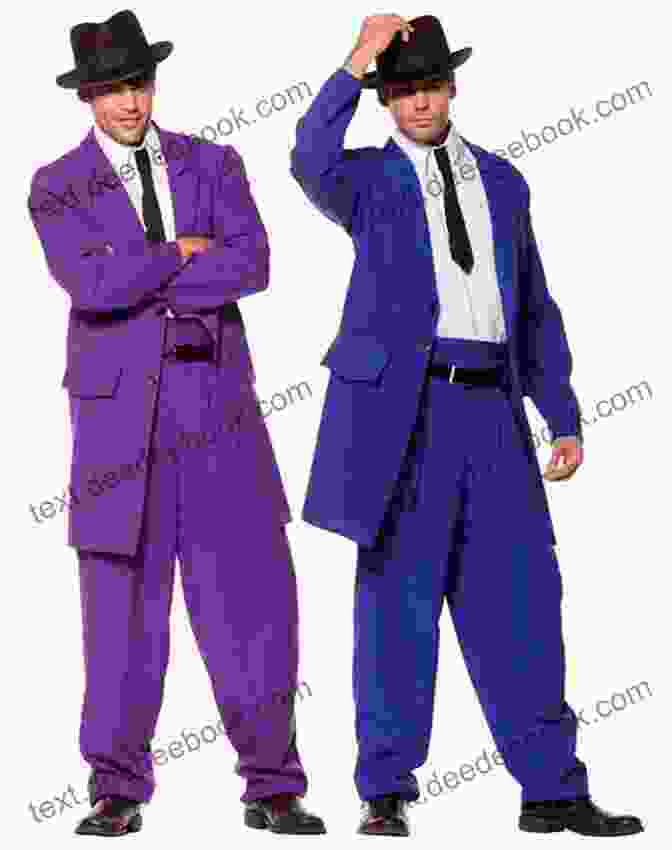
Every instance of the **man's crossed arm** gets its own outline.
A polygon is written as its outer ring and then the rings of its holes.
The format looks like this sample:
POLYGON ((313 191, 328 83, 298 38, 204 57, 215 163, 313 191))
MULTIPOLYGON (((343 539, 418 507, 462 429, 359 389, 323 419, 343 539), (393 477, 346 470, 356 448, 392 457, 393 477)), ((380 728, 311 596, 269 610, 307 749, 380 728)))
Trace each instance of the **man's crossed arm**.
POLYGON ((39 202, 40 192, 50 190, 47 176, 41 168, 33 176, 28 204, 31 216, 42 245, 51 276, 70 294, 73 308, 94 313, 133 308, 146 300, 158 300, 169 304, 178 313, 212 309, 266 288, 269 282, 269 248, 267 234, 251 194, 242 159, 232 146, 224 147, 213 187, 213 214, 214 234, 184 234, 172 242, 155 243, 142 239, 110 243, 109 234, 85 209, 73 209, 65 222, 35 216, 33 211, 39 202))

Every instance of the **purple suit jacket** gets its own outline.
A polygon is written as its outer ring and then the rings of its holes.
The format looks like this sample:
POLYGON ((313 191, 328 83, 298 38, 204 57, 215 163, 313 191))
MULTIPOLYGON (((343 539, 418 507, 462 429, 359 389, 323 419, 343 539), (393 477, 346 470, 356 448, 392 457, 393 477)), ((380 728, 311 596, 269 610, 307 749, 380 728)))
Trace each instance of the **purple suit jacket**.
MULTIPOLYGON (((253 199, 241 157, 230 144, 224 147, 157 127, 172 190, 177 235, 211 235, 215 245, 184 264, 176 242, 150 243, 125 189, 96 140, 93 127, 80 144, 55 161, 37 169, 32 179, 28 205, 52 278, 69 294, 71 301, 66 344, 66 368, 62 383, 69 393, 73 443, 68 544, 83 549, 134 555, 137 549, 145 498, 148 453, 161 366, 166 304, 178 314, 199 312, 216 340, 218 380, 226 381, 232 423, 236 420, 243 406, 257 400, 254 388, 255 375, 237 299, 267 288, 269 281, 269 246, 266 232, 253 199), (108 483, 102 495, 99 484, 106 474, 108 483)), ((255 463, 260 508, 272 509, 283 523, 292 519, 265 423, 256 415, 253 423, 261 462, 255 463)), ((243 468, 231 470, 231 475, 246 475, 243 468)))

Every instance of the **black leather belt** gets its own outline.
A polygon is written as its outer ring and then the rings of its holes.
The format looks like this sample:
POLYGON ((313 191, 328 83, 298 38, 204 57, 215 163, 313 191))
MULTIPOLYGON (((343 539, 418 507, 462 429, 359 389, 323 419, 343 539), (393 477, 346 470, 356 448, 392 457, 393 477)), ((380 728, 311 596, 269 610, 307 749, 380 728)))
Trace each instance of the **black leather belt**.
POLYGON ((430 377, 437 377, 446 379, 450 382, 457 382, 470 385, 485 386, 506 386, 506 374, 504 370, 500 368, 487 368, 481 369, 451 366, 440 364, 436 364, 429 367, 428 373, 430 377))
POLYGON ((171 357, 178 360, 188 362, 208 360, 214 360, 214 343, 200 345, 196 345, 188 343, 177 344, 163 356, 171 357))

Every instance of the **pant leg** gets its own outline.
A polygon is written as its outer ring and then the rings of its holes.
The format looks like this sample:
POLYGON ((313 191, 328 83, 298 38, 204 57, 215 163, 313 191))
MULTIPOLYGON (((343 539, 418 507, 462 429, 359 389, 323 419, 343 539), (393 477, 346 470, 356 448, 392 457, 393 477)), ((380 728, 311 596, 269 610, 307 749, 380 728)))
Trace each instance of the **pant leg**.
POLYGON ((423 428, 419 442, 424 446, 422 456, 411 449, 375 547, 359 547, 355 583, 353 684, 358 752, 354 783, 363 800, 394 792, 409 800, 417 800, 420 792, 413 771, 426 762, 432 725, 440 631, 439 624, 446 574, 446 562, 461 497, 460 482, 464 460, 461 440, 447 438, 438 421, 433 389, 429 389, 424 413, 419 419, 423 428), (420 463, 424 472, 415 490, 420 463), (416 493, 413 499, 407 498, 410 491, 416 493))
MULTIPOLYGON (((174 465, 160 450, 166 429, 160 409, 149 459, 145 510, 138 551, 134 557, 78 550, 85 668, 85 689, 80 728, 80 749, 91 770, 89 789, 92 803, 104 795, 115 794, 146 802, 153 796, 155 785, 150 743, 154 735, 163 695, 164 680, 169 654, 169 616, 173 592, 176 545, 176 475, 174 465)), ((165 397, 162 386, 159 405, 165 397)))
POLYGON ((575 756, 577 717, 564 698, 565 660, 561 618, 562 580, 553 546, 545 536, 544 525, 531 481, 529 465, 505 394, 497 390, 479 390, 472 393, 473 425, 470 431, 466 498, 446 587, 448 603, 466 663, 488 723, 507 768, 522 787, 523 800, 560 799, 588 794, 586 766, 575 756))
POLYGON ((294 706, 298 682, 298 606, 296 576, 284 524, 255 475, 270 458, 261 418, 250 415, 251 387, 234 388, 223 375, 213 389, 211 406, 200 403, 209 365, 194 364, 192 369, 183 367, 175 387, 179 390, 182 430, 216 435, 208 445, 183 450, 179 455, 178 550, 185 600, 194 634, 210 678, 218 709, 228 736, 238 755, 236 771, 247 783, 241 801, 249 801, 284 791, 305 795, 308 782, 298 753, 294 706), (241 392, 246 406, 240 421, 241 392), (225 427, 230 420, 238 423, 233 431, 225 427))

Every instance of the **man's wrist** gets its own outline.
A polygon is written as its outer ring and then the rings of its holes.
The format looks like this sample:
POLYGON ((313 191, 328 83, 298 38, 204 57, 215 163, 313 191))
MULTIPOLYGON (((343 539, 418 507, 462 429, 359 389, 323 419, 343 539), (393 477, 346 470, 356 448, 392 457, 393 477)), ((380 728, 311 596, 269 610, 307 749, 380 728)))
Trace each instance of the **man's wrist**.
POLYGON ((555 437, 552 442, 553 447, 560 440, 567 439, 571 439, 577 442, 578 447, 582 448, 583 444, 581 438, 576 435, 560 435, 562 436, 555 437))
POLYGON ((359 74, 352 66, 348 60, 341 67, 341 69, 349 73, 351 76, 360 81, 363 79, 363 75, 359 74))
POLYGON ((189 263, 197 252, 188 247, 183 250, 182 246, 180 243, 180 236, 175 241, 175 245, 179 253, 181 262, 181 268, 182 268, 189 263))
POLYGON ((345 70, 349 72, 352 76, 361 81, 362 80, 370 62, 362 59, 362 54, 355 48, 348 56, 341 67, 345 70))

